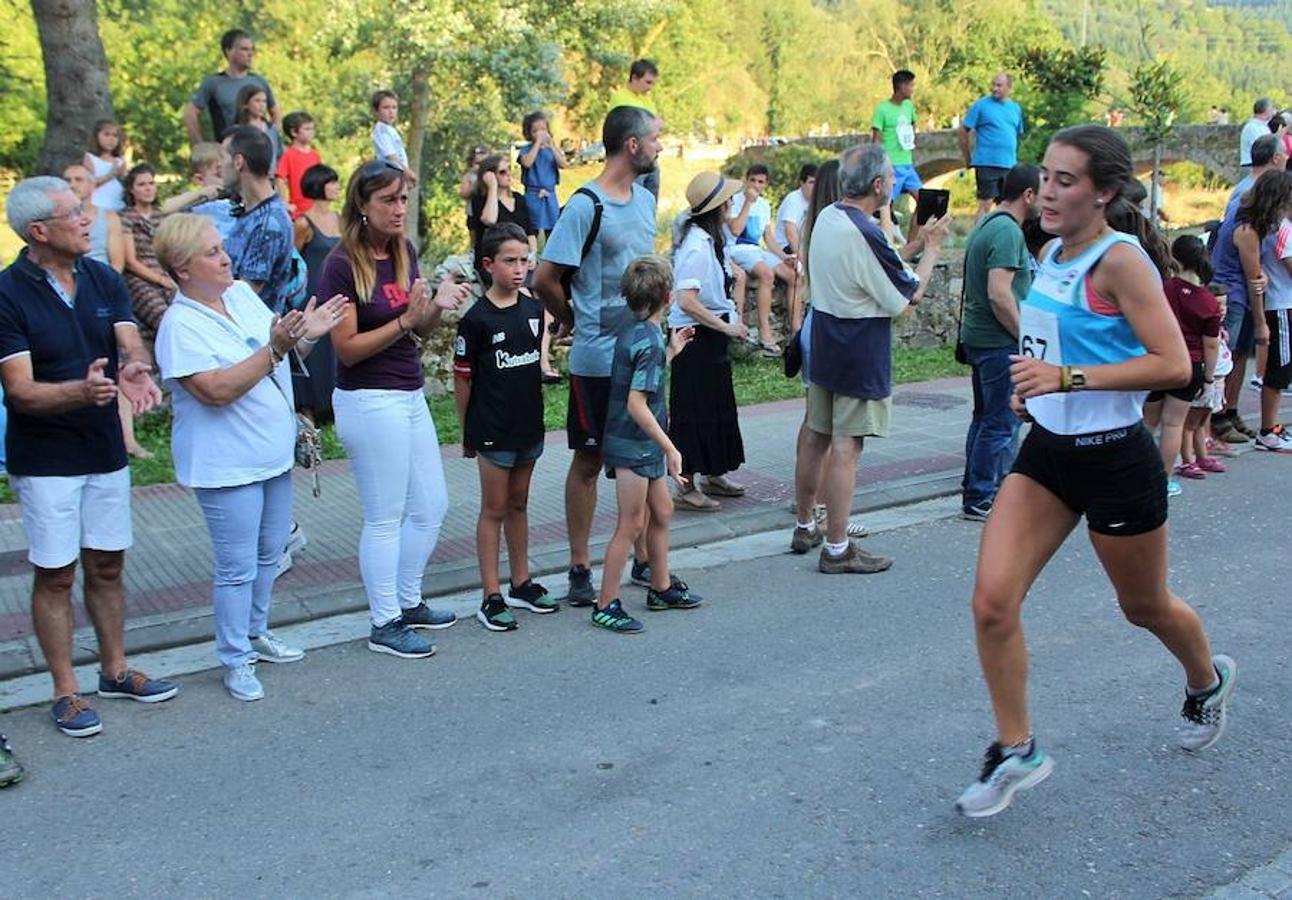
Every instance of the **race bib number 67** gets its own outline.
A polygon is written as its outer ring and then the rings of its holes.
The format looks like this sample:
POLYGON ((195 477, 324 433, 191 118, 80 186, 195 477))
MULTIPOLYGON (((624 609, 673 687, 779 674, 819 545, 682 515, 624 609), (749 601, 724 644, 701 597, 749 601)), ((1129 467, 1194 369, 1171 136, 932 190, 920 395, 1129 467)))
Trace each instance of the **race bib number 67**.
POLYGON ((1057 315, 1025 305, 1021 311, 1019 346, 1020 355, 1045 361, 1054 364, 1062 364, 1062 356, 1057 315))

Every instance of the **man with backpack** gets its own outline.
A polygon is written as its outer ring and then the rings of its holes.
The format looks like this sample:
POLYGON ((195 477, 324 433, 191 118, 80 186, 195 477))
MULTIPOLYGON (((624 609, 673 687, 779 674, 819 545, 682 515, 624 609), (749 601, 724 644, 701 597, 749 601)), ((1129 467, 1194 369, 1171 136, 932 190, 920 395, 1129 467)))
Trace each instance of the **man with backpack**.
MULTIPOLYGON (((534 288, 564 332, 572 331, 567 428, 569 446, 574 452, 565 486, 566 513, 571 552, 568 599, 571 606, 585 607, 595 603, 598 594, 591 580, 589 540, 602 464, 602 445, 614 348, 619 332, 634 321, 619 290, 620 278, 631 261, 654 251, 656 204, 654 196, 635 179, 656 169, 662 121, 640 106, 619 106, 608 112, 602 134, 607 156, 603 172, 571 196, 549 237, 534 279, 534 288)), ((644 576, 644 553, 633 570, 634 580, 644 576)))

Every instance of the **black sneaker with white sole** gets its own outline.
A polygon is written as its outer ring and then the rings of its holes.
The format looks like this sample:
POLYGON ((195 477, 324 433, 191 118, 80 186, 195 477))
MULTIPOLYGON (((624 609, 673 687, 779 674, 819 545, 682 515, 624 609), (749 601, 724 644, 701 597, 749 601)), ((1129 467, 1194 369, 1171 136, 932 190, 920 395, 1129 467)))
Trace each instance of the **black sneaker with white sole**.
POLYGON ((560 607, 559 601, 549 597, 547 589, 530 578, 519 586, 510 586, 508 596, 505 602, 508 607, 525 609, 533 613, 544 614, 557 612, 560 607))
POLYGON ((475 616, 487 630, 499 632, 517 630, 518 623, 501 594, 495 593, 486 597, 475 616))
POLYGON ((597 599, 597 593, 592 581, 591 571, 585 566, 578 565, 571 568, 568 574, 569 588, 566 601, 571 607, 586 607, 594 605, 597 599))

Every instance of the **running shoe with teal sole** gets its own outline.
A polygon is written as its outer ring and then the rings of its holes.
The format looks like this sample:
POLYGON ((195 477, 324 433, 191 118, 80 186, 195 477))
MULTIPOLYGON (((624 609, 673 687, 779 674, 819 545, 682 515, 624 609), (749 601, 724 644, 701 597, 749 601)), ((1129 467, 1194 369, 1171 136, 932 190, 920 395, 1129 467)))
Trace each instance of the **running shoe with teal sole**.
POLYGON ((1031 754, 1025 758, 1014 755, 1005 756, 999 743, 993 743, 986 752, 980 777, 963 792, 955 804, 957 811, 968 817, 976 818, 992 816, 1008 808, 1016 791, 1029 789, 1043 782, 1053 771, 1054 762, 1039 746, 1034 746, 1031 754))

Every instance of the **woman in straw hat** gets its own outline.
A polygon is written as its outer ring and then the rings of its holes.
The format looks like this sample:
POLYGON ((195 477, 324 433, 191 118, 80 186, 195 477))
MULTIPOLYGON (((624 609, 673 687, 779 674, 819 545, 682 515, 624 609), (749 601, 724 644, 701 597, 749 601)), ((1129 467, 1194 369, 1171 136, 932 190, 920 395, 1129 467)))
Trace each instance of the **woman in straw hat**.
POLYGON ((703 172, 694 177, 686 190, 689 212, 675 256, 674 302, 668 320, 671 328, 695 326, 695 338, 673 359, 670 383, 670 438, 683 456, 683 473, 690 488, 675 500, 677 509, 715 512, 721 505, 714 497, 740 497, 746 489, 725 477, 745 462, 727 345, 732 338, 743 339, 749 334, 730 298, 722 228, 733 195, 742 189, 742 183, 713 172, 703 172), (699 481, 693 477, 697 473, 707 477, 699 481))

